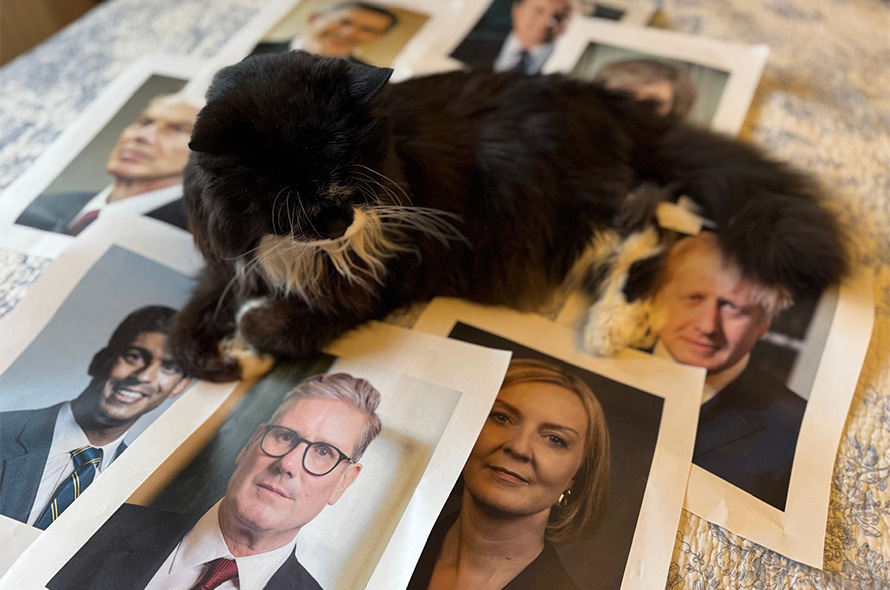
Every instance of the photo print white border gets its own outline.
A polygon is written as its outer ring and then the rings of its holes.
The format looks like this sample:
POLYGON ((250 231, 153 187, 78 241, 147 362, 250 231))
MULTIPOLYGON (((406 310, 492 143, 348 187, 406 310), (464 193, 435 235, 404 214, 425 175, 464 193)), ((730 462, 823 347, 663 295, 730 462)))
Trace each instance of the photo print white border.
MULTIPOLYGON (((460 61, 450 57, 451 53, 459 46, 473 29, 491 5, 494 0, 464 0, 458 1, 448 15, 447 21, 439 29, 439 33, 429 45, 425 53, 406 56, 406 66, 414 76, 433 74, 462 69, 466 66, 460 61)), ((650 0, 609 0, 601 4, 624 11, 623 17, 617 22, 619 26, 632 25, 644 27, 651 21, 657 9, 655 2, 650 0)), ((607 19, 581 16, 575 17, 572 21, 614 22, 607 19)), ((557 48, 566 41, 571 31, 571 27, 556 44, 557 48)))
MULTIPOLYGON (((463 9, 463 3, 449 0, 425 0, 421 3, 414 0, 373 0, 372 3, 385 7, 401 8, 428 15, 428 19, 398 53, 390 66, 394 71, 391 81, 395 82, 407 79, 413 73, 407 64, 411 63, 426 52, 428 46, 435 41, 450 21, 455 10, 463 9)), ((264 8, 230 39, 213 57, 206 81, 208 86, 214 72, 221 68, 238 62, 249 54, 260 40, 280 21, 305 0, 274 0, 264 8)))
POLYGON ((735 136, 741 128, 758 84, 769 53, 767 45, 745 45, 679 33, 671 31, 606 22, 601 19, 580 19, 571 22, 562 42, 557 44, 553 54, 544 67, 544 73, 566 73, 571 71, 591 43, 600 44, 691 63, 727 72, 729 76, 710 126, 712 130, 735 136))
POLYGON ((510 340, 585 370, 664 399, 664 406, 650 472, 621 586, 622 590, 641 588, 659 588, 663 586, 674 547, 693 448, 699 409, 700 392, 704 381, 704 370, 681 366, 634 351, 629 350, 611 358, 596 357, 578 350, 576 334, 570 329, 550 322, 535 314, 525 314, 503 308, 485 307, 454 299, 436 298, 426 309, 415 324, 415 329, 446 337, 455 325, 460 322, 510 340))
MULTIPOLYGON (((354 363, 402 374, 461 392, 460 398, 444 430, 420 481, 398 522, 366 588, 384 590, 406 585, 413 570, 413 560, 417 559, 454 482, 458 476, 497 394, 511 356, 509 352, 494 350, 374 322, 346 335, 323 351, 354 363)), ((50 529, 35 541, 0 581, 0 589, 42 588, 137 488, 223 403, 231 409, 242 396, 249 394, 252 383, 213 384, 202 381, 150 427, 127 451, 125 465, 120 468, 117 478, 105 477, 97 479, 82 495, 90 499, 67 510, 50 529), (184 404, 190 398, 202 403, 184 404), (210 405, 209 398, 218 402, 210 405)))
MULTIPOLYGON (((204 264, 193 244, 190 234, 162 222, 136 215, 111 213, 103 216, 90 226, 73 245, 45 270, 26 296, 0 323, 0 332, 3 336, 0 348, 0 374, 4 373, 42 331, 83 278, 112 246, 118 246, 189 276, 196 274, 204 264)), ((119 496, 121 503, 166 456, 163 450, 165 444, 178 444, 215 411, 233 388, 234 384, 207 384, 201 388, 191 387, 175 405, 152 424, 128 449, 124 460, 114 462, 105 471, 110 475, 98 479, 82 495, 83 500, 74 504, 55 521, 50 532, 54 535, 75 531, 101 507, 115 504, 119 496), (115 496, 103 496, 101 482, 107 482, 120 492, 115 496), (148 450, 145 463, 136 463, 133 448, 148 450), (167 437, 153 441, 150 432, 166 431, 167 437)), ((45 536, 31 526, 0 515, 0 537, 8 539, 0 558, 0 572, 6 571, 21 554, 39 537, 45 536)), ((17 583, 7 587, 24 588, 17 583)), ((4 577, 0 587, 6 587, 4 577)))
MULTIPOLYGON (((193 58, 158 55, 141 59, 125 70, 107 86, 91 104, 74 120, 30 167, 4 190, 0 198, 0 247, 41 257, 54 259, 74 241, 73 237, 15 224, 16 220, 34 199, 39 196, 94 139, 151 76, 161 76, 182 79, 187 85, 183 92, 189 91, 188 80, 201 69, 202 62, 193 58)), ((199 90, 196 100, 202 100, 203 90, 199 90)))
POLYGON ((858 269, 854 275, 842 283, 838 290, 836 309, 809 396, 795 451, 785 511, 779 510, 696 465, 692 465, 684 507, 691 512, 738 535, 775 551, 791 559, 819 569, 823 567, 824 545, 832 480, 838 447, 874 327, 875 312, 871 279, 863 269, 858 269))

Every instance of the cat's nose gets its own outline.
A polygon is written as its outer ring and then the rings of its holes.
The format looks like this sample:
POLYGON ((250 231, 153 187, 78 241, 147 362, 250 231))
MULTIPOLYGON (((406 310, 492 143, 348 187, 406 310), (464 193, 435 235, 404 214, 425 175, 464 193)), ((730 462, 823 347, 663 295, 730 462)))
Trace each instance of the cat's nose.
POLYGON ((352 209, 333 209, 323 212, 319 217, 319 224, 318 228, 323 237, 330 239, 336 239, 343 236, 353 221, 354 216, 352 209))
POLYGON ((336 218, 328 222, 325 232, 326 237, 330 239, 335 239, 344 235, 350 224, 344 219, 340 218, 336 218))

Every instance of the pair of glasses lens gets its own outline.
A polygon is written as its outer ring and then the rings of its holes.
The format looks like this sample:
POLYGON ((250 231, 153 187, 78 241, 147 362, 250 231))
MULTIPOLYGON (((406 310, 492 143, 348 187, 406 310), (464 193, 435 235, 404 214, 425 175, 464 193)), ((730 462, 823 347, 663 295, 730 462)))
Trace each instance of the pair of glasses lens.
POLYGON ((330 472, 343 460, 349 458, 333 445, 319 442, 310 442, 302 438, 295 432, 287 428, 273 425, 268 427, 266 432, 261 442, 261 449, 267 454, 274 457, 283 457, 292 451, 302 443, 306 443, 302 460, 303 468, 312 475, 325 475, 330 472))

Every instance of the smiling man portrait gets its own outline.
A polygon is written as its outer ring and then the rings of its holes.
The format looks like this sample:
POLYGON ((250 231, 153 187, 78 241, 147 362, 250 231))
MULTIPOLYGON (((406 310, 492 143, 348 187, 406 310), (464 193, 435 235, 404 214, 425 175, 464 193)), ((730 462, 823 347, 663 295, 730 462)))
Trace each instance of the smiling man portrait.
POLYGON ((187 221, 181 201, 183 171, 187 163, 190 151, 188 145, 193 125, 199 108, 179 95, 165 95, 153 99, 139 116, 122 131, 108 157, 105 167, 107 172, 113 179, 111 184, 100 192, 78 191, 43 194, 36 198, 17 219, 15 223, 49 231, 76 236, 95 220, 102 211, 124 210, 161 220, 187 230, 187 221))
POLYGON ((156 590, 224 589, 319 590, 319 584, 295 557, 295 546, 299 531, 327 506, 336 503, 361 472, 360 458, 382 428, 376 412, 381 394, 368 382, 343 373, 312 376, 289 393, 267 423, 260 424, 238 455, 223 498, 202 515, 180 514, 125 503, 47 586, 52 590, 106 588, 111 579, 120 587, 156 590))
POLYGON ((768 330, 774 315, 791 304, 789 297, 779 289, 767 287, 744 275, 734 262, 724 256, 715 233, 705 232, 697 236, 684 238, 670 251, 663 285, 657 296, 659 312, 665 317, 654 354, 669 357, 680 363, 705 368, 707 372, 693 457, 694 463, 780 510, 784 510, 798 436, 806 405, 805 401, 774 378, 750 364, 751 352, 757 342, 768 330))
POLYGON ((187 389, 191 381, 174 362, 167 347, 167 335, 175 310, 165 307, 151 306, 139 309, 128 315, 114 331, 107 346, 94 355, 87 372, 92 379, 76 399, 46 408, 0 413, 0 448, 2 459, 0 470, 0 514, 43 529, 50 525, 126 448, 125 435, 141 416, 153 410, 166 400, 177 397, 187 389))

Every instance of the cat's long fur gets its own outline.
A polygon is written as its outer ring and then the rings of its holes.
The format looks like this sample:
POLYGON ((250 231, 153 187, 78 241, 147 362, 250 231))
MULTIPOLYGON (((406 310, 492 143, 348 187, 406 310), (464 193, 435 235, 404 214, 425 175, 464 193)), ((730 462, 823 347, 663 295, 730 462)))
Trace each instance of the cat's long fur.
POLYGON ((644 180, 692 196, 719 227, 721 244, 748 276, 796 295, 817 292, 842 277, 846 259, 839 227, 806 177, 764 157, 752 147, 654 115, 648 107, 599 87, 558 76, 524 76, 483 71, 450 73, 386 86, 390 71, 295 52, 251 58, 217 73, 193 133, 185 196, 195 238, 208 262, 201 284, 179 318, 171 338, 175 355, 190 373, 215 380, 238 377, 239 363, 220 350, 220 343, 283 358, 301 358, 346 330, 409 303, 443 295, 527 309, 545 302, 574 269, 578 283, 594 292, 603 268, 628 228, 621 225, 640 204, 627 195, 644 180))

